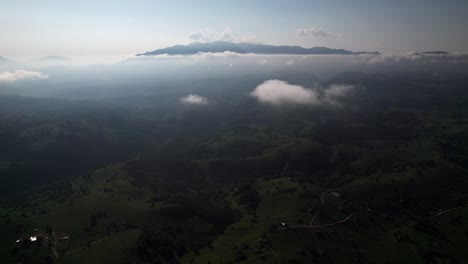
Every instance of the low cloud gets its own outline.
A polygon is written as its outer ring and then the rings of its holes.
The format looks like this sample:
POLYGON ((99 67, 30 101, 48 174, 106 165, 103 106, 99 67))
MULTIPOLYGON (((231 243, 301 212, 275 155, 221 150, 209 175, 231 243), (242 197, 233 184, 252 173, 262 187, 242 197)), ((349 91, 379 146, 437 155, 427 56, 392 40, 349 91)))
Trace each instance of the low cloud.
POLYGON ((444 63, 455 64, 464 63, 468 63, 468 53, 428 53, 410 52, 400 54, 383 54, 373 57, 366 62, 369 64, 384 64, 407 63, 430 64, 444 63))
MULTIPOLYGON (((128 59, 133 60, 141 60, 143 61, 147 59, 162 59, 185 58, 192 58, 196 59, 205 58, 231 58, 235 57, 252 58, 258 57, 258 64, 262 65, 267 64, 274 63, 275 59, 284 58, 282 62, 276 62, 282 64, 293 64, 300 61, 305 61, 311 58, 335 58, 340 57, 345 58, 371 56, 369 55, 360 55, 358 56, 348 55, 320 54, 299 55, 295 54, 268 54, 270 55, 251 53, 240 53, 229 51, 222 52, 201 52, 194 54, 183 55, 177 54, 178 55, 164 54, 156 55, 134 56, 129 57, 128 59)), ((362 62, 365 62, 369 59, 362 58, 362 62)))
POLYGON ((221 58, 238 57, 242 55, 242 54, 234 52, 229 51, 226 51, 222 52, 201 52, 190 56, 197 59, 198 58, 221 58))
POLYGON ((197 95, 190 94, 180 99, 182 103, 186 104, 197 105, 204 105, 208 104, 208 101, 206 97, 204 97, 197 95))
POLYGON ((334 104, 338 104, 340 99, 348 95, 355 90, 355 86, 354 85, 342 84, 333 84, 328 87, 328 88, 324 90, 323 96, 323 100, 329 103, 334 104))
POLYGON ((334 84, 322 89, 314 88, 316 89, 306 88, 300 85, 295 85, 279 80, 267 80, 255 88, 255 90, 251 92, 251 96, 255 97, 260 102, 275 105, 297 104, 300 105, 338 105, 340 100, 349 95, 353 90, 354 92, 356 86, 344 84, 334 84))
POLYGON ((267 103, 275 105, 290 104, 300 104, 302 105, 315 104, 319 102, 318 95, 314 90, 308 89, 302 86, 298 85, 293 85, 281 80, 268 80, 257 86, 255 90, 251 92, 251 95, 256 98, 260 102, 267 103))
POLYGON ((339 36, 322 28, 318 27, 311 27, 309 28, 300 28, 296 29, 296 35, 302 37, 306 37, 311 36, 315 37, 328 38, 334 38, 339 36))
POLYGON ((45 74, 38 72, 29 71, 23 70, 17 70, 13 71, 8 71, 0 73, 0 81, 4 81, 11 82, 22 80, 42 80, 49 79, 49 77, 45 74))

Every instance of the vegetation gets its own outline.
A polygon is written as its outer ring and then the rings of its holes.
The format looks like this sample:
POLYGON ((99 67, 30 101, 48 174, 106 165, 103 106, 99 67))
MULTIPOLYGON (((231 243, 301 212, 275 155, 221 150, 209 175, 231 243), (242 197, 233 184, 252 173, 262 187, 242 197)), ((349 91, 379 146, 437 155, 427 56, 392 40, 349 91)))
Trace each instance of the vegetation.
MULTIPOLYGON (((35 263, 40 262, 73 263, 348 263, 465 263, 468 259, 465 246, 468 242, 468 161, 468 93, 461 85, 466 79, 429 79, 392 74, 369 75, 349 72, 329 81, 354 83, 366 88, 343 100, 339 105, 274 107, 260 104, 246 94, 249 81, 238 81, 239 88, 227 90, 223 95, 204 87, 216 103, 191 107, 163 102, 169 98, 178 98, 177 90, 170 92, 163 100, 161 96, 63 103, 59 100, 5 97, 0 117, 0 221, 0 263, 35 263), (60 246, 41 242, 15 243, 19 238, 34 236, 36 229, 47 230, 44 238, 61 231, 70 235, 60 246)), ((206 87, 213 87, 215 80, 205 82, 206 87)))

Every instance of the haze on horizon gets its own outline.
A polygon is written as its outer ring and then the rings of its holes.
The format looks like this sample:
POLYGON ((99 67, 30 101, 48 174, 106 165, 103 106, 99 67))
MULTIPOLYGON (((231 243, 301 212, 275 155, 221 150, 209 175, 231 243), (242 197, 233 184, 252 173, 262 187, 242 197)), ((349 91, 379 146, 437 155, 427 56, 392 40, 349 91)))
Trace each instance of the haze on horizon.
POLYGON ((99 1, 86 0, 80 1, 68 1, 48 0, 42 1, 20 0, 18 1, 3 1, 0 5, 0 32, 2 36, 0 55, 6 57, 36 57, 50 55, 73 56, 122 56, 135 54, 178 44, 186 44, 196 41, 205 42, 221 40, 235 42, 251 42, 278 45, 299 45, 305 47, 323 46, 331 48, 341 48, 356 51, 366 50, 387 53, 402 53, 410 51, 422 51, 443 50, 452 52, 468 50, 468 36, 465 31, 468 26, 468 6, 462 1, 456 0, 448 2, 436 1, 381 1, 309 1, 305 0, 291 1, 232 1, 228 2, 212 1, 133 1, 129 0, 111 1, 107 0, 99 1))

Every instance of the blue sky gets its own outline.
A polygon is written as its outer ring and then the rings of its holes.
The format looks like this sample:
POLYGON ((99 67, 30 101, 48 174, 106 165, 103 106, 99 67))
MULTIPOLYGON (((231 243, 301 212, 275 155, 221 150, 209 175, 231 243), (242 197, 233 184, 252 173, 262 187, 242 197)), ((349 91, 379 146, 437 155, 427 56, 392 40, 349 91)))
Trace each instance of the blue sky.
POLYGON ((53 55, 76 56, 98 56, 129 55, 177 44, 185 44, 195 41, 228 40, 304 46, 308 47, 321 46, 354 50, 375 50, 389 53, 430 50, 468 51, 468 2, 455 0, 445 1, 422 0, 418 1, 369 1, 327 1, 299 0, 214 1, 108 0, 77 0, 73 1, 59 0, 17 0, 0 2, 0 56, 32 56, 53 55))

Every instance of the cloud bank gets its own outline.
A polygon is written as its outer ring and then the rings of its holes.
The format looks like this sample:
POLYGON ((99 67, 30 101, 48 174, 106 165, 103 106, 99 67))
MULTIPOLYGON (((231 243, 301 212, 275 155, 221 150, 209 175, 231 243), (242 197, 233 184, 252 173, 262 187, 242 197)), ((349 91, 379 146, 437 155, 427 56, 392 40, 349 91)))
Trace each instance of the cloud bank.
POLYGON ((204 105, 208 104, 208 101, 206 97, 204 97, 197 95, 190 94, 186 96, 185 96, 180 99, 182 103, 186 104, 195 105, 204 105))
POLYGON ((43 73, 30 71, 22 70, 17 70, 13 71, 8 71, 1 73, 0 74, 0 81, 4 81, 11 82, 22 80, 40 80, 49 79, 49 77, 43 73))
POLYGON ((348 95, 355 89, 356 86, 344 84, 334 84, 329 86, 325 89, 312 89, 297 85, 293 85, 281 80, 267 80, 256 87, 254 91, 251 92, 251 96, 255 97, 260 102, 275 105, 284 105, 288 104, 305 105, 318 105, 331 104, 335 105, 339 104, 339 100, 348 95))
POLYGON ((311 36, 315 37, 328 38, 334 38, 339 36, 322 28, 318 27, 311 27, 309 28, 300 28, 296 29, 296 35, 302 37, 306 37, 311 36))
POLYGON ((464 53, 460 52, 456 53, 428 53, 410 52, 400 54, 384 54, 373 57, 366 62, 369 64, 385 64, 408 63, 432 64, 437 63, 446 63, 455 64, 464 63, 468 63, 468 53, 464 53))

